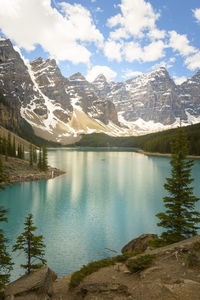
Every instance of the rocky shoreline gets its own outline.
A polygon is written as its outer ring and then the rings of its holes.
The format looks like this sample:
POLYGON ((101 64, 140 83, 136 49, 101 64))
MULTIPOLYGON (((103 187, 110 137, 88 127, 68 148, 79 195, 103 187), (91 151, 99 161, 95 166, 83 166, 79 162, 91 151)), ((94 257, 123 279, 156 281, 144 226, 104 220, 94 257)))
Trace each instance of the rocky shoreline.
POLYGON ((41 269, 28 275, 22 277, 8 285, 5 291, 5 300, 13 299, 26 300, 46 299, 59 300, 106 300, 110 299, 117 300, 123 300, 127 299, 138 300, 156 300, 160 299, 165 300, 177 300, 181 299, 188 300, 200 300, 200 235, 154 250, 149 249, 148 245, 148 241, 155 237, 155 235, 149 234, 144 234, 130 242, 123 248, 122 252, 127 252, 137 250, 144 250, 144 252, 128 259, 131 261, 148 254, 156 256, 151 265, 139 272, 132 273, 127 268, 126 261, 122 261, 108 267, 104 267, 93 273, 85 277, 80 284, 80 285, 73 289, 69 289, 69 283, 72 275, 70 274, 56 281, 56 274, 47 267, 41 269))
POLYGON ((10 178, 12 184, 21 182, 36 181, 52 179, 58 176, 65 174, 67 172, 57 169, 58 168, 49 167, 47 172, 43 172, 35 173, 27 175, 21 175, 15 176, 11 175, 10 178))
POLYGON ((46 172, 42 171, 42 172, 38 170, 36 163, 32 166, 29 165, 29 161, 11 157, 8 158, 7 162, 3 156, 3 165, 5 174, 7 175, 11 184, 22 182, 34 181, 41 180, 46 180, 51 179, 64 174, 66 173, 65 171, 52 167, 49 166, 47 171, 46 172))
MULTIPOLYGON (((171 154, 170 153, 166 153, 152 152, 150 152, 144 151, 140 149, 139 148, 138 153, 143 154, 149 156, 156 156, 167 157, 171 157, 171 154)), ((200 159, 200 156, 190 155, 188 155, 187 158, 196 159, 200 159)))

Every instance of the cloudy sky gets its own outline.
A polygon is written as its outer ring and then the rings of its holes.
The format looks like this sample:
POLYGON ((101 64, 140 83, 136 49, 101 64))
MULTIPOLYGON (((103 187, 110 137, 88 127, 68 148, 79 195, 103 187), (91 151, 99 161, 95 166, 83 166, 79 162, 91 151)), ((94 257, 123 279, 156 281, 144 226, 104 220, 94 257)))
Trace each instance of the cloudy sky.
POLYGON ((166 67, 172 77, 178 84, 193 75, 200 67, 200 0, 194 0, 82 0, 0 0, 0 34, 10 39, 20 49, 23 56, 30 60, 40 56, 44 58, 55 58, 64 76, 68 77, 76 72, 80 72, 91 82, 99 73, 103 73, 110 80, 119 81, 134 77, 141 73, 147 73, 161 66, 166 67))

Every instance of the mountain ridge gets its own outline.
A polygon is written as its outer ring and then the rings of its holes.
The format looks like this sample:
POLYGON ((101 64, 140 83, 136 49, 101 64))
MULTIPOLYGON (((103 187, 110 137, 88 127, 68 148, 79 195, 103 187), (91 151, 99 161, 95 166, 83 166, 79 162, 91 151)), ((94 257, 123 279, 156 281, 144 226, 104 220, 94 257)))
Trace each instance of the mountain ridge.
POLYGON ((191 78, 179 86, 174 83, 166 69, 162 67, 150 73, 140 75, 122 82, 109 82, 103 74, 99 74, 91 84, 79 71, 67 78, 63 76, 54 59, 35 58, 30 64, 14 49, 11 42, 6 39, 0 39, 0 91, 16 111, 18 115, 27 121, 32 127, 36 135, 46 139, 66 144, 76 141, 82 133, 102 132, 114 136, 122 136, 137 135, 177 127, 181 118, 184 125, 200 122, 200 71, 196 72, 191 78))

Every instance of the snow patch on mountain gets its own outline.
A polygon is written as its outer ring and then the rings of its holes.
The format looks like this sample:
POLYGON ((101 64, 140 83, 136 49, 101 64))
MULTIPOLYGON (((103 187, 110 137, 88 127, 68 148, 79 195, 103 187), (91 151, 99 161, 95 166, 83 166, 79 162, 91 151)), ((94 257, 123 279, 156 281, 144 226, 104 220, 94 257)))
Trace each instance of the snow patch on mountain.
POLYGON ((82 109, 80 105, 81 104, 78 104, 80 99, 82 98, 78 97, 77 93, 75 96, 77 97, 71 98, 71 104, 73 108, 74 112, 76 110, 82 111, 82 109))

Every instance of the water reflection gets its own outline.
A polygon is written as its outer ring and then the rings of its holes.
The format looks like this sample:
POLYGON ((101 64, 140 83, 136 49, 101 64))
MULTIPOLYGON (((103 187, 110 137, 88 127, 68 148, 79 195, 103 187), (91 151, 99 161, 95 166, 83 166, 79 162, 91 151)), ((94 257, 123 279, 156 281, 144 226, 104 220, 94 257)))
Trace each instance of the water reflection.
MULTIPOLYGON (((62 149, 55 149, 48 152, 49 163, 59 168, 66 170, 66 174, 60 177, 46 181, 17 184, 0 193, 2 204, 9 208, 9 223, 4 225, 12 244, 16 238, 23 230, 24 217, 31 211, 34 215, 35 223, 38 228, 38 232, 44 235, 47 248, 47 258, 49 266, 61 276, 74 271, 87 262, 107 256, 107 254, 100 255, 96 252, 103 251, 105 247, 118 250, 131 239, 145 232, 159 232, 160 229, 156 227, 156 221, 155 214, 163 210, 162 198, 165 193, 163 186, 165 179, 169 174, 169 158, 148 157, 143 155, 131 152, 74 151, 62 149)), ((20 274, 19 267, 23 257, 14 257, 17 265, 13 274, 13 279, 20 274)), ((194 171, 195 176, 199 177, 199 165, 196 161, 194 171)), ((197 179, 195 183, 195 192, 200 193, 197 179)))

